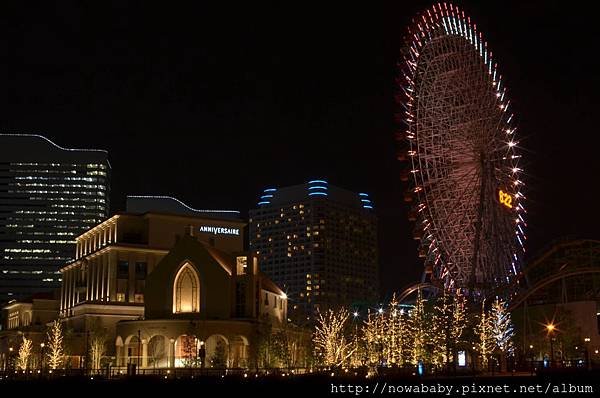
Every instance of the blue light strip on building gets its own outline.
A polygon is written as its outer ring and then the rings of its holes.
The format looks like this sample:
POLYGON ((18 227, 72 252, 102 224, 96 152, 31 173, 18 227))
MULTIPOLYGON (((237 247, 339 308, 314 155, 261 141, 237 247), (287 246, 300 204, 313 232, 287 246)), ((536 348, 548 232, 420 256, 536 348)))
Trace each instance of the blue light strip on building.
POLYGON ((328 194, 324 192, 311 192, 307 195, 311 196, 316 195, 320 195, 327 196, 328 194))
POLYGON ((325 186, 312 186, 308 188, 309 190, 318 189, 322 189, 326 190, 329 188, 325 186))
POLYGON ((371 200, 367 199, 361 199, 361 202, 370 203, 371 203, 371 200))
POLYGON ((270 204, 270 202, 266 201, 262 201, 257 203, 259 204, 257 205, 270 204))
POLYGON ((261 199, 272 198, 273 198, 273 195, 271 194, 266 194, 268 195, 263 195, 262 194, 261 199))
POLYGON ((373 207, 368 205, 364 205, 363 208, 369 209, 373 209, 373 207))
POLYGON ((366 193, 359 193, 359 196, 367 197, 370 196, 366 193))
POLYGON ((308 182, 310 183, 308 184, 319 183, 328 184, 328 182, 324 180, 313 180, 308 182))
POLYGON ((269 189, 264 189, 264 192, 274 192, 277 190, 273 188, 267 188, 269 189))

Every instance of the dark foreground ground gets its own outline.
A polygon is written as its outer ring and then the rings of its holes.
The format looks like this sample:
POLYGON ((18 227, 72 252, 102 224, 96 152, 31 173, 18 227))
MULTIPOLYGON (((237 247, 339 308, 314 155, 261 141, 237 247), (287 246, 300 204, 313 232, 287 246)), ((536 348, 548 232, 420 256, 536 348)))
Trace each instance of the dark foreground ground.
POLYGON ((595 397, 600 396, 600 371, 581 371, 574 373, 548 373, 534 376, 527 374, 445 377, 401 377, 390 376, 369 378, 350 376, 311 375, 287 376, 241 376, 181 378, 164 378, 141 376, 109 380, 96 377, 61 377, 50 380, 44 380, 34 377, 27 379, 1 378, 0 383, 0 397, 7 396, 14 391, 26 392, 26 396, 75 396, 82 398, 89 396, 127 397, 158 396, 169 398, 184 397, 221 397, 239 396, 248 397, 261 396, 272 397, 301 396, 308 397, 331 396, 366 397, 376 395, 399 396, 442 396, 465 397, 492 396, 584 396, 595 397))

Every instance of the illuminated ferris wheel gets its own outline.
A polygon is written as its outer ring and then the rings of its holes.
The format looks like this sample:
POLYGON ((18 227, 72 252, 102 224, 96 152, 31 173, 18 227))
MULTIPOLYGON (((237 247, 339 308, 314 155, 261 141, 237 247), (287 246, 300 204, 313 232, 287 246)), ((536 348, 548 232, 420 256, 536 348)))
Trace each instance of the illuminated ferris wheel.
POLYGON ((519 274, 524 250, 524 214, 520 160, 512 112, 504 85, 497 71, 497 65, 476 27, 464 12, 451 4, 438 3, 418 16, 410 29, 402 70, 405 78, 401 86, 402 121, 407 125, 398 134, 398 139, 404 143, 398 157, 409 163, 401 179, 412 182, 404 198, 413 206, 408 218, 415 223, 415 238, 420 241, 419 255, 425 259, 425 278, 449 288, 466 290, 478 296, 493 289, 511 284, 519 274))

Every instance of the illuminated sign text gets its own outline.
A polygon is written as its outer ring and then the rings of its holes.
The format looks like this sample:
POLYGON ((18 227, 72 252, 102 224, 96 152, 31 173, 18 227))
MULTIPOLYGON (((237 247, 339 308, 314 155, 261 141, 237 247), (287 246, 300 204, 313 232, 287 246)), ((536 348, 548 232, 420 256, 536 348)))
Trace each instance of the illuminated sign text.
POLYGON ((207 233, 211 233, 217 235, 240 235, 240 230, 236 228, 217 227, 211 226, 200 226, 199 231, 202 232, 207 233))
POLYGON ((509 194, 501 190, 499 190, 499 202, 503 205, 508 208, 512 208, 512 196, 509 194))

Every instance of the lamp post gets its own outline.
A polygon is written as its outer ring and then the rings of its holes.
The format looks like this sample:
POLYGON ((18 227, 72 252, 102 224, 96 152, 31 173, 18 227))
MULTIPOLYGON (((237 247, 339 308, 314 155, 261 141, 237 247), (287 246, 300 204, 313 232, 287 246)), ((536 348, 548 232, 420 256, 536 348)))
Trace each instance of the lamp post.
POLYGON ((13 348, 14 347, 9 347, 9 356, 8 360, 9 362, 8 364, 10 368, 10 370, 13 370, 14 368, 13 348))
POLYGON ((586 365, 588 370, 591 370, 591 364, 589 348, 589 344, 591 340, 589 337, 585 337, 584 339, 585 345, 585 353, 586 365))
POLYGON ((43 352, 45 345, 46 344, 42 342, 41 344, 40 342, 40 375, 43 374, 43 352))
MULTIPOLYGON (((358 311, 354 311, 353 314, 353 319, 355 326, 354 341, 355 339, 355 350, 358 346, 358 331, 357 333, 358 324, 357 322, 359 315, 358 311)), ((352 364, 356 366, 356 363, 352 364)), ((360 357, 359 360, 361 360, 360 357)))
POLYGON ((533 375, 535 367, 534 366, 534 353, 533 349, 534 347, 533 345, 529 345, 530 352, 531 358, 531 369, 532 375, 533 375))
POLYGON ((553 333, 555 329, 555 325, 552 323, 548 323, 550 324, 545 325, 550 342, 550 349, 551 353, 550 360, 550 367, 552 368, 554 363, 554 359, 553 340, 553 333))

